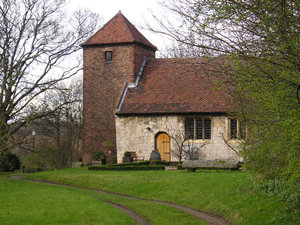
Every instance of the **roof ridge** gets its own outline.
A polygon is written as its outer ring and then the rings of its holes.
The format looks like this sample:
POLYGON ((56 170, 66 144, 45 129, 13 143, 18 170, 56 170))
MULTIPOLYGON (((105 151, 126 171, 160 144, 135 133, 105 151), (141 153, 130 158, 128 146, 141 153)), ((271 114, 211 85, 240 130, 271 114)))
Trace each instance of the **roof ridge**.
POLYGON ((108 44, 127 43, 138 43, 142 45, 146 46, 154 50, 158 49, 148 40, 144 36, 120 11, 112 18, 102 27, 83 43, 82 42, 81 46, 96 45, 108 44))
POLYGON ((125 22, 126 28, 127 30, 128 28, 129 33, 132 38, 133 42, 135 42, 150 46, 151 47, 157 49, 156 46, 155 46, 152 44, 150 42, 136 27, 136 26, 131 23, 121 12, 120 10, 119 12, 122 16, 123 21, 125 22), (134 34, 134 32, 137 32, 138 37, 137 38, 134 34), (142 42, 145 41, 146 43, 142 42), (139 39, 141 40, 136 40, 139 39))
POLYGON ((128 23, 134 26, 134 25, 130 23, 130 22, 121 12, 120 10, 119 12, 117 13, 122 15, 122 17, 121 17, 124 24, 125 24, 126 28, 128 31, 133 41, 135 41, 134 37, 129 27, 128 28, 128 23))
POLYGON ((96 34, 102 30, 116 17, 121 11, 120 11, 116 14, 114 15, 116 16, 114 16, 100 28, 90 37, 84 42, 80 45, 83 46, 87 43, 93 38, 95 38, 93 37, 97 35, 96 34))

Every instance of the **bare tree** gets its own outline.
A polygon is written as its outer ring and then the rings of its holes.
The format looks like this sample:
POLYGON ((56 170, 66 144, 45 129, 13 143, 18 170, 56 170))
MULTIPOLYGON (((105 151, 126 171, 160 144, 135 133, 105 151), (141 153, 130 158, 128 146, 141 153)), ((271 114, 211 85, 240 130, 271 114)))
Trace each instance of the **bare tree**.
POLYGON ((199 152, 202 148, 206 146, 206 143, 197 144, 193 141, 195 140, 190 140, 186 134, 185 131, 181 130, 176 130, 178 131, 171 131, 168 133, 171 139, 175 142, 176 146, 176 149, 172 149, 172 154, 180 161, 178 162, 182 162, 183 159, 195 159, 199 157, 199 152))
POLYGON ((46 117, 44 120, 49 127, 54 132, 49 137, 55 137, 56 142, 56 146, 60 153, 59 159, 61 162, 61 167, 71 166, 74 158, 78 158, 81 150, 81 145, 82 111, 82 80, 74 80, 69 84, 60 84, 56 91, 51 91, 45 96, 44 101, 47 105, 46 111, 51 111, 55 109, 56 105, 61 105, 63 106, 50 116, 46 117))
POLYGON ((174 141, 176 145, 176 149, 173 149, 171 150, 173 155, 180 161, 178 162, 182 162, 182 160, 184 157, 184 144, 186 140, 185 134, 184 131, 178 130, 174 132, 170 132, 169 135, 172 140, 174 140, 174 141))
POLYGON ((23 132, 19 131, 12 137, 15 139, 21 139, 18 143, 22 143, 18 148, 25 151, 19 151, 19 154, 23 160, 25 166, 31 167, 35 165, 42 169, 48 168, 55 169, 67 167, 71 167, 73 161, 77 161, 81 154, 82 106, 82 80, 80 79, 73 80, 70 84, 58 84, 55 89, 47 90, 41 101, 43 104, 42 110, 51 111, 58 105, 63 105, 58 110, 47 116, 28 123, 28 125, 22 129, 23 132), (31 131, 35 131, 35 136, 32 135, 31 131))
POLYGON ((195 140, 187 140, 185 147, 185 151, 184 149, 185 155, 185 159, 191 160, 195 160, 199 159, 200 151, 202 148, 206 146, 206 143, 199 143, 197 144, 193 141, 195 140))
POLYGON ((47 91, 54 88, 58 82, 68 79, 79 71, 81 67, 81 63, 76 59, 70 60, 70 57, 80 50, 80 45, 94 30, 98 22, 98 16, 88 11, 78 11, 73 14, 71 18, 67 18, 63 12, 64 0, 6 0, 0 2, 0 151, 5 152, 13 147, 10 141, 11 136, 27 123, 46 116, 60 108, 65 102, 57 105, 49 111, 42 108, 42 104, 37 98, 47 91))
POLYGON ((199 54, 198 48, 191 46, 189 46, 183 43, 179 42, 173 42, 172 44, 167 46, 162 50, 160 50, 160 54, 164 57, 169 58, 196 58, 201 56, 201 54, 199 54))
POLYGON ((239 150, 238 148, 242 145, 236 146, 234 146, 229 143, 225 138, 223 132, 220 133, 220 138, 222 139, 229 149, 236 153, 238 156, 242 157, 242 156, 239 151, 239 150))

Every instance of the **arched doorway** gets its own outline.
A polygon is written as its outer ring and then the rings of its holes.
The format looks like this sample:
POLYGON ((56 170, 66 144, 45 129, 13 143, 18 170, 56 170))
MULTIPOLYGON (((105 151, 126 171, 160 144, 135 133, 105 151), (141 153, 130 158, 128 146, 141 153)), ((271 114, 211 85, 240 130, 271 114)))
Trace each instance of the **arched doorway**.
POLYGON ((159 152, 163 161, 171 161, 170 146, 170 138, 168 134, 164 133, 158 133, 156 136, 156 148, 159 152))

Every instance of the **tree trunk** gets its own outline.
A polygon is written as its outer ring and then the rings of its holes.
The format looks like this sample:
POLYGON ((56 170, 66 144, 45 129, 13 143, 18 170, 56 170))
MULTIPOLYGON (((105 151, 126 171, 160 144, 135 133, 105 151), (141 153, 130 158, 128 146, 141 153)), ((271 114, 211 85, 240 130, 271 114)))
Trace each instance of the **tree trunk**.
POLYGON ((9 135, 9 130, 8 119, 4 112, 3 111, 1 112, 0 110, 0 153, 5 152, 7 152, 9 149, 8 139, 9 135))

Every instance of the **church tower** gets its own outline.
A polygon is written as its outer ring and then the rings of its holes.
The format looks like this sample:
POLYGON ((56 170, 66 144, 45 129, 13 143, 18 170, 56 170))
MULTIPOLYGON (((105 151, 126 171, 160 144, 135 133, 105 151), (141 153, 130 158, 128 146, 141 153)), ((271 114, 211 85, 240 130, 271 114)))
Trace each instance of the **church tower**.
MULTIPOLYGON (((116 142, 115 113, 125 88, 128 83, 134 83, 137 75, 143 63, 145 58, 155 58, 156 47, 149 42, 120 11, 114 17, 92 36, 88 40, 82 44, 84 61, 83 72, 83 159, 84 163, 91 161, 91 153, 94 151, 104 151, 110 157, 116 154, 116 142)), ((111 161, 111 158, 107 160, 111 161)))

